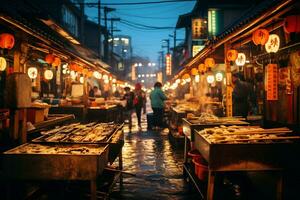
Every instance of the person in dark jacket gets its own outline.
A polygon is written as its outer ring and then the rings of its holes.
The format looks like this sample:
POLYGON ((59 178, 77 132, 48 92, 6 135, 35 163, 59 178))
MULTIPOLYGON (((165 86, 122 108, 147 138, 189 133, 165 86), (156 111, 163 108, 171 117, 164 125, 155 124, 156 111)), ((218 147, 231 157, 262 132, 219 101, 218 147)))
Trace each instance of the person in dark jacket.
POLYGON ((140 131, 141 129, 141 115, 142 109, 144 105, 145 99, 145 95, 143 89, 142 91, 142 87, 140 83, 137 83, 135 86, 134 95, 134 99, 133 103, 135 108, 136 115, 138 120, 138 127, 140 131))
POLYGON ((238 73, 234 73, 232 76, 232 81, 234 85, 233 94, 232 92, 233 110, 233 116, 241 116, 245 118, 246 118, 250 109, 250 107, 249 103, 250 101, 252 105, 255 105, 256 100, 254 94, 254 92, 250 84, 244 81, 240 80, 239 74, 238 73))
POLYGON ((133 103, 134 97, 134 93, 130 91, 130 88, 129 87, 125 87, 124 89, 125 93, 122 99, 125 100, 126 100, 125 110, 124 115, 125 115, 125 119, 128 119, 129 123, 129 132, 131 132, 132 124, 132 115, 134 106, 133 103))

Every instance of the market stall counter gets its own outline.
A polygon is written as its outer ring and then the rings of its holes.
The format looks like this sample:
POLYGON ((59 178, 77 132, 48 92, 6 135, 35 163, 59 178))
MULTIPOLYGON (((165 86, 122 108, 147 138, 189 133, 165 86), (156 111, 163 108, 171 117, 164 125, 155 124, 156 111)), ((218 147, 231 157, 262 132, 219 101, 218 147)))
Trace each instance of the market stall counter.
POLYGON ((35 180, 87 180, 91 181, 91 199, 96 199, 96 195, 97 185, 96 187, 97 178, 110 161, 111 165, 119 156, 119 170, 122 170, 122 149, 124 142, 122 129, 124 124, 104 123, 97 123, 95 122, 86 124, 75 123, 62 126, 43 132, 41 136, 24 145, 15 148, 4 153, 4 174, 9 175, 5 178, 12 180, 18 179, 35 180))
POLYGON ((88 107, 87 110, 86 121, 89 122, 97 121, 100 122, 111 122, 113 121, 117 123, 122 122, 122 107, 117 105, 105 105, 107 106, 102 106, 88 107))
POLYGON ((83 105, 63 105, 65 106, 52 105, 49 110, 49 114, 72 114, 74 115, 76 120, 81 121, 84 119, 85 113, 85 106, 83 105))
POLYGON ((299 145, 300 137, 293 134, 291 130, 284 128, 263 129, 263 128, 252 126, 245 127, 245 126, 221 126, 219 127, 209 128, 199 131, 195 131, 195 149, 199 151, 202 159, 206 160, 208 173, 207 178, 207 199, 212 200, 214 197, 215 178, 219 172, 246 171, 251 171, 262 172, 271 171, 275 172, 278 178, 277 183, 277 189, 276 193, 277 199, 282 199, 283 195, 283 170, 292 169, 296 169, 300 166, 298 161, 292 160, 289 158, 296 157, 300 152, 299 145))

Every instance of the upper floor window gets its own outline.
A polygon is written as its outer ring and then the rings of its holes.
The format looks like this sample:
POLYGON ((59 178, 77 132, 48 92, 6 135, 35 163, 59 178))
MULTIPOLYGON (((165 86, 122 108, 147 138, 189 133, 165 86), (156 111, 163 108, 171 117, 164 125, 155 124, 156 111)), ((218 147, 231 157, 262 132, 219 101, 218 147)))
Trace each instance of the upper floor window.
POLYGON ((64 4, 62 7, 62 20, 63 24, 67 29, 69 31, 75 36, 77 37, 79 36, 78 25, 78 19, 74 13, 67 7, 64 4))

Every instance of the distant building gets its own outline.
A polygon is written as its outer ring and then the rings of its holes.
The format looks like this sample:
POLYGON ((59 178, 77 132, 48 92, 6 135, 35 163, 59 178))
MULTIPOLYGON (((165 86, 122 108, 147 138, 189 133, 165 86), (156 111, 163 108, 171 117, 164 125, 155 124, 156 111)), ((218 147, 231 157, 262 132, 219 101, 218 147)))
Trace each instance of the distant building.
MULTIPOLYGON (((115 35, 113 39, 114 40, 113 45, 114 45, 113 49, 114 53, 118 54, 122 59, 131 59, 132 54, 131 37, 126 35, 115 35)), ((110 39, 109 41, 111 45, 111 43, 112 39, 110 39)))

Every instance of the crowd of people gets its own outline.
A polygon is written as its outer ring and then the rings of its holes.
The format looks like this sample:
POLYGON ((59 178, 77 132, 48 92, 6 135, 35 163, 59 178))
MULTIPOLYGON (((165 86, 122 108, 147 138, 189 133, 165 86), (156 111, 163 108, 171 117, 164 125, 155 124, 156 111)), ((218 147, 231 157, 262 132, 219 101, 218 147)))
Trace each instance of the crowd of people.
MULTIPOLYGON (((134 111, 136 114, 138 125, 139 130, 141 130, 141 119, 142 111, 145 115, 146 113, 146 103, 147 99, 145 91, 142 90, 142 86, 139 82, 135 86, 135 88, 132 92, 129 86, 124 88, 125 92, 123 99, 124 100, 126 100, 125 113, 125 117, 128 119, 129 123, 129 131, 131 131, 132 125, 132 115, 134 111)), ((153 112, 153 121, 154 129, 159 129, 163 127, 164 102, 167 98, 166 96, 161 89, 162 85, 159 81, 154 85, 154 89, 150 94, 151 105, 153 112)))

